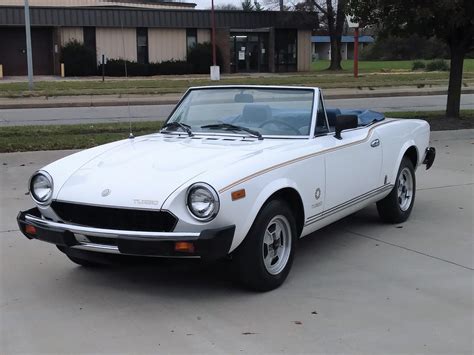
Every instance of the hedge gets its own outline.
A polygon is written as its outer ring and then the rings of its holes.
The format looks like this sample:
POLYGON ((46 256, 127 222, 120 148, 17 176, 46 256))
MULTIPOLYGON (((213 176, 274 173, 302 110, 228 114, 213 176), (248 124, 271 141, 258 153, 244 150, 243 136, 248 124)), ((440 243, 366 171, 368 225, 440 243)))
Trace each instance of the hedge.
MULTIPOLYGON (((105 76, 121 77, 125 76, 125 69, 128 76, 178 75, 191 74, 203 74, 208 73, 212 64, 212 47, 210 42, 197 44, 188 51, 187 60, 170 60, 157 63, 149 63, 145 64, 127 60, 119 59, 109 59, 105 67, 105 76)), ((102 75, 102 66, 96 64, 95 52, 75 40, 66 44, 62 49, 62 54, 61 59, 65 66, 66 76, 79 76, 102 75)), ((222 65, 222 57, 220 52, 217 48, 216 55, 218 65, 222 65)))

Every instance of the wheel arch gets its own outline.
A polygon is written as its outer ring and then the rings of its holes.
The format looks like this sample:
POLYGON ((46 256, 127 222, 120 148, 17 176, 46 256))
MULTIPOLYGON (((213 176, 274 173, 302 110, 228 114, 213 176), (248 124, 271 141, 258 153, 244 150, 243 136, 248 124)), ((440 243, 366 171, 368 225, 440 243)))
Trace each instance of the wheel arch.
POLYGON ((416 168, 417 167, 419 160, 419 156, 417 147, 415 145, 411 145, 405 152, 403 156, 404 157, 408 157, 412 163, 416 171, 416 168))
POLYGON ((410 140, 404 143, 398 154, 397 160, 392 169, 391 176, 391 180, 395 181, 398 171, 399 167, 403 158, 407 156, 413 164, 415 171, 419 162, 419 153, 416 144, 413 140, 410 140))
POLYGON ((297 224, 297 229, 298 237, 300 236, 304 226, 305 215, 303 202, 296 183, 290 179, 284 178, 280 178, 269 183, 260 191, 247 215, 247 217, 244 223, 238 226, 235 238, 231 248, 231 252, 237 248, 244 241, 254 222, 260 212, 268 202, 275 199, 279 199, 285 202, 289 202, 289 206, 292 211, 298 211, 294 214, 297 224))
POLYGON ((297 190, 291 187, 286 187, 276 191, 270 196, 268 198, 262 206, 260 210, 270 201, 277 199, 288 203, 291 210, 295 212, 293 214, 296 221, 297 234, 298 238, 300 236, 304 226, 305 217, 304 208, 303 202, 300 195, 297 190))

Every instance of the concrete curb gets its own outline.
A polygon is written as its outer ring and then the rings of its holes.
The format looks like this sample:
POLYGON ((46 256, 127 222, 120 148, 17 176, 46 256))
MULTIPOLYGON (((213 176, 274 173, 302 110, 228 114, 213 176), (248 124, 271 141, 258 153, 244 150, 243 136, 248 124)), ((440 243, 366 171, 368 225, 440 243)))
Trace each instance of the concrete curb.
MULTIPOLYGON (((407 97, 420 96, 443 95, 447 95, 448 90, 432 90, 428 91, 420 91, 412 92, 414 91, 398 92, 375 92, 371 93, 349 94, 334 94, 324 95, 324 99, 348 99, 355 98, 353 99, 362 98, 367 98, 390 97, 407 97)), ((462 90, 462 94, 474 94, 474 89, 465 89, 467 90, 462 90)))
MULTIPOLYGON (((80 101, 74 102, 48 102, 48 97, 39 97, 35 99, 44 99, 45 102, 22 102, 0 103, 0 109, 17 109, 40 108, 56 108, 79 107, 102 107, 125 106, 129 104, 134 106, 141 105, 174 105, 179 101, 174 99, 162 100, 154 100, 152 96, 148 96, 147 99, 139 98, 118 98, 115 100, 80 101)), ((418 96, 443 95, 447 95, 447 90, 442 89, 440 90, 406 91, 384 92, 365 92, 361 93, 333 94, 325 95, 325 99, 347 99, 393 97, 401 97, 405 96, 409 97, 418 96)), ((474 89, 464 89, 461 94, 474 94, 474 89)), ((10 100, 18 100, 23 100, 19 98, 10 100)))
POLYGON ((0 109, 13 109, 46 108, 90 107, 106 107, 123 106, 127 106, 129 102, 131 106, 146 105, 175 105, 179 100, 162 100, 158 101, 146 100, 139 100, 141 99, 134 100, 132 99, 128 101, 119 99, 116 101, 106 101, 84 102, 55 102, 33 103, 18 103, 4 104, 0 103, 0 109))

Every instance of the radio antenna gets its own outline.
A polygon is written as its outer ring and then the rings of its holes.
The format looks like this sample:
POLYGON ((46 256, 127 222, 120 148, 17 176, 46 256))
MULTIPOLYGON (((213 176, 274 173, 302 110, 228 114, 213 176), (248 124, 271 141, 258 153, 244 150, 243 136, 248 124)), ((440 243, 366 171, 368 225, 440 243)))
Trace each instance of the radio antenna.
MULTIPOLYGON (((125 49, 125 45, 124 30, 122 17, 123 13, 122 11, 120 14, 120 22, 121 28, 123 56, 124 69, 125 77, 126 82, 128 82, 128 77, 127 62, 125 49)), ((126 95, 129 124, 129 139, 133 139, 134 137, 132 129, 132 119, 129 95, 126 91, 125 95, 126 95)))

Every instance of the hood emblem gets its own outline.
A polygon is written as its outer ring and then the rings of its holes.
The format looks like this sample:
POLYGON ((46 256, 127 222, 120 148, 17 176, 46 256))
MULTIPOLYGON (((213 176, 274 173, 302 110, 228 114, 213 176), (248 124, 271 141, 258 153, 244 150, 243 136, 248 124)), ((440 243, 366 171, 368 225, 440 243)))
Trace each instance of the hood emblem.
POLYGON ((106 189, 102 191, 101 195, 102 197, 106 197, 106 196, 110 195, 111 191, 110 189, 106 189))

